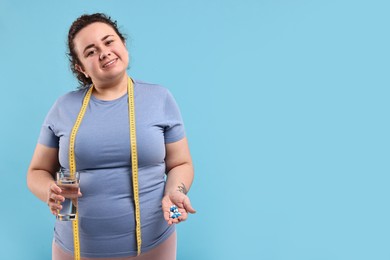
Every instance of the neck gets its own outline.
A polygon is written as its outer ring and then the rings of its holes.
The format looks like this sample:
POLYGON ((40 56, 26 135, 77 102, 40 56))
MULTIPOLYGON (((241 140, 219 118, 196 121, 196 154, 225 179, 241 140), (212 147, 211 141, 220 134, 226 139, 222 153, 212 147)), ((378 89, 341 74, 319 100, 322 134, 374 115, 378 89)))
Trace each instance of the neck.
POLYGON ((116 80, 111 80, 110 82, 104 83, 105 82, 94 83, 93 95, 97 98, 103 100, 113 100, 118 98, 124 95, 127 91, 128 79, 128 75, 125 73, 124 75, 116 80))

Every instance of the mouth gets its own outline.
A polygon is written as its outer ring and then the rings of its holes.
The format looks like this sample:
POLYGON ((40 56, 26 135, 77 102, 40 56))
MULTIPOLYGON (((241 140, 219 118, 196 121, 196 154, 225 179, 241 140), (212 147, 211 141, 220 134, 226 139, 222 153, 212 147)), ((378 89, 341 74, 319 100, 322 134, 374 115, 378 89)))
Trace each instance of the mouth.
POLYGON ((118 59, 119 58, 114 58, 116 59, 113 59, 104 64, 103 64, 102 68, 107 68, 114 64, 118 59))

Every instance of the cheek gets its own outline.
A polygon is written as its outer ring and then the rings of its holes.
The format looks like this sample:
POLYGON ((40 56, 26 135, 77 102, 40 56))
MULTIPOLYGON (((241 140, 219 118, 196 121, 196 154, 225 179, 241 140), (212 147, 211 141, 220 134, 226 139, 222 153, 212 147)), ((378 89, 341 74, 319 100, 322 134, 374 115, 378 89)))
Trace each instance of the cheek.
POLYGON ((127 61, 128 63, 129 58, 129 54, 126 48, 124 47, 120 47, 122 48, 118 48, 116 51, 117 55, 119 55, 124 62, 127 61))
POLYGON ((124 56, 125 61, 127 64, 128 65, 130 58, 128 53, 127 52, 125 58, 124 56))
POLYGON ((129 63, 130 57, 128 52, 126 49, 125 54, 125 60, 127 64, 128 67, 129 63))
POLYGON ((99 67, 99 63, 98 63, 94 60, 90 60, 86 62, 85 61, 85 66, 84 66, 86 71, 89 72, 91 72, 95 70, 99 67))

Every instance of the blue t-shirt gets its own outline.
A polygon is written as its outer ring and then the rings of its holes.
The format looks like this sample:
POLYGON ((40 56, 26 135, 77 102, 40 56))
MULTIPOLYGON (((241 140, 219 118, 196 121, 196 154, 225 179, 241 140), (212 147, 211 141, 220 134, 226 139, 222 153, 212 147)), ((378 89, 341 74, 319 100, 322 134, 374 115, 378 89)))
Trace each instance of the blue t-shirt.
MULTIPOLYGON (((92 96, 77 134, 75 142, 75 153, 77 170, 82 171, 80 175, 80 188, 83 195, 78 202, 80 248, 82 257, 111 257, 132 256, 137 254, 132 183, 132 179, 128 107, 128 98, 127 94, 117 99, 109 101, 100 100, 92 96)), ((146 252, 163 242, 174 230, 174 226, 168 226, 163 216, 161 205, 165 184, 165 144, 178 141, 185 137, 185 132, 179 109, 174 99, 168 90, 160 86, 134 80, 134 90, 139 177, 139 186, 142 240, 142 252, 146 252)), ((61 167, 69 169, 68 155, 69 141, 69 136, 78 114, 87 89, 69 92, 57 100, 49 112, 43 124, 38 142, 44 146, 59 148, 59 160, 61 167)), ((65 251, 73 252, 72 222, 68 221, 56 221, 54 236, 55 242, 61 246, 65 251)))

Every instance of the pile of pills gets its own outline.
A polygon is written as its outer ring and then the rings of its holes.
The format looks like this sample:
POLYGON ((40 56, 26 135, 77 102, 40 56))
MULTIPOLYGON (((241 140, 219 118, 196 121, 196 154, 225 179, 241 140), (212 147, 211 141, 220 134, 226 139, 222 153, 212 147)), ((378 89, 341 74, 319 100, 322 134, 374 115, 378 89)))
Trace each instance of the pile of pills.
POLYGON ((181 214, 179 211, 177 206, 176 205, 172 205, 170 208, 170 218, 176 219, 177 218, 182 215, 181 214))

